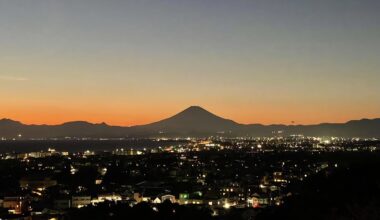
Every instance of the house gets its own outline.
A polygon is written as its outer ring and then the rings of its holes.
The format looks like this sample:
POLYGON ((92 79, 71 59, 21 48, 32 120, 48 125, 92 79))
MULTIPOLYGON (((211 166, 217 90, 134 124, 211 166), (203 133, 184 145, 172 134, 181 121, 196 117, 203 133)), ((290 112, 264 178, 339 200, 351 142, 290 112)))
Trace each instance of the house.
POLYGON ((71 203, 71 207, 76 208, 80 208, 91 204, 91 196, 72 196, 71 203))
POLYGON ((8 209, 10 213, 15 214, 22 214, 23 210, 24 210, 27 208, 26 205, 26 199, 23 197, 4 197, 3 202, 3 208, 8 209))
POLYGON ((61 210, 63 210, 71 208, 71 200, 68 198, 64 199, 58 199, 54 200, 53 205, 54 205, 54 209, 61 210))

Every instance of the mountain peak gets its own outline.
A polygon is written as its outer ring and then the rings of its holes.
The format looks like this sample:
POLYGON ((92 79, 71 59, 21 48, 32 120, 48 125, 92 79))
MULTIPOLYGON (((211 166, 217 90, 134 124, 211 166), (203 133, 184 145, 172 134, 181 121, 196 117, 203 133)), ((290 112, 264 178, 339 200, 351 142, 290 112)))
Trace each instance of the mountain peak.
POLYGON ((172 117, 147 125, 156 130, 172 133, 189 133, 197 131, 200 131, 208 133, 214 133, 222 131, 228 131, 234 128, 239 124, 231 120, 225 119, 214 114, 210 112, 199 106, 191 106, 172 117))
POLYGON ((216 118, 220 119, 224 119, 214 114, 199 106, 191 106, 182 111, 170 118, 179 118, 191 120, 197 120, 195 119, 206 120, 212 118, 216 119, 216 118))
POLYGON ((4 118, 2 119, 0 119, 0 124, 9 125, 14 124, 12 125, 17 125, 22 124, 18 121, 12 120, 13 119, 4 118))
POLYGON ((195 106, 191 106, 186 109, 188 110, 206 110, 200 106, 193 105, 195 106))
POLYGON ((182 113, 185 112, 202 112, 206 113, 204 112, 210 113, 210 112, 200 106, 191 106, 182 111, 182 113))

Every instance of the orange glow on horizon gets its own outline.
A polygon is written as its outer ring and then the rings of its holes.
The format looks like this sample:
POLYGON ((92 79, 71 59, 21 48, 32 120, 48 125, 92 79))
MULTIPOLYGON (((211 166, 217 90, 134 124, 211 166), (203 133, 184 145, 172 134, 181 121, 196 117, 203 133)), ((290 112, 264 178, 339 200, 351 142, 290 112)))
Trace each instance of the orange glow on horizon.
MULTIPOLYGON (((109 125, 122 126, 130 126, 147 124, 171 117, 184 109, 183 108, 175 112, 170 108, 154 109, 150 108, 142 109, 134 109, 124 113, 120 110, 95 109, 93 111, 73 109, 69 110, 55 107, 35 108, 31 108, 27 111, 22 108, 14 108, 0 109, 0 118, 7 118, 18 121, 25 124, 41 124, 56 125, 72 121, 86 121, 92 123, 100 123, 104 122, 109 125)), ((374 112, 363 117, 359 115, 352 114, 338 114, 335 112, 316 112, 311 112, 304 109, 296 111, 295 109, 289 111, 285 113, 274 109, 256 109, 255 112, 250 112, 249 109, 243 110, 235 110, 227 109, 224 111, 215 111, 206 107, 205 109, 223 118, 230 119, 243 124, 262 124, 266 125, 273 124, 284 124, 288 125, 295 124, 316 124, 328 122, 333 123, 343 123, 352 120, 367 118, 376 118, 379 116, 374 112)))

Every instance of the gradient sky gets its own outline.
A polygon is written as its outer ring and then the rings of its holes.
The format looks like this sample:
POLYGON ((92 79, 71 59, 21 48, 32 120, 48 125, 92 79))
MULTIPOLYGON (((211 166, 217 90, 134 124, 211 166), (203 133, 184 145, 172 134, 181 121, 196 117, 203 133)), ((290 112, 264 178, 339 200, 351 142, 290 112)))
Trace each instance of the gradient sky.
POLYGON ((53 124, 74 120, 85 120, 93 122, 105 122, 115 125, 131 125, 148 123, 170 116, 191 105, 199 105, 221 116, 243 123, 284 123, 311 124, 323 122, 342 122, 352 119, 380 117, 380 0, 175 0, 0 0, 0 118, 10 118, 28 123, 53 124))

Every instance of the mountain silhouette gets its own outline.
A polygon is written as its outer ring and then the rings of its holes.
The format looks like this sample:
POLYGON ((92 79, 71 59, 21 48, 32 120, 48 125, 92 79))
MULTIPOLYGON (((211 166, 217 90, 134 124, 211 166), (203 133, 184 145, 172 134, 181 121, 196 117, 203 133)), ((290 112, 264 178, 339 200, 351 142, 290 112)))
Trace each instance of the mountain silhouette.
POLYGON ((198 106, 191 106, 183 111, 171 117, 148 125, 142 126, 145 130, 162 133, 177 134, 207 134, 224 133, 237 128, 239 124, 231 120, 225 119, 218 116, 198 106))
POLYGON ((7 126, 17 126, 22 125, 21 122, 15 121, 10 119, 4 118, 5 119, 0 119, 0 125, 7 126))
POLYGON ((348 121, 347 123, 326 123, 315 125, 272 125, 250 124, 240 124, 228 119, 220 117, 198 106, 192 106, 175 115, 160 121, 145 125, 127 127, 115 126, 111 126, 104 123, 95 124, 84 121, 67 122, 60 125, 26 125, 20 122, 9 119, 0 119, 0 137, 9 138, 55 138, 76 137, 81 138, 85 137, 92 138, 112 138, 135 137, 187 137, 226 136, 232 137, 247 136, 258 137, 267 136, 301 134, 307 136, 326 136, 349 137, 380 137, 380 119, 365 119, 348 121))

